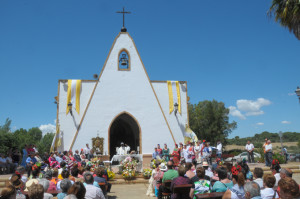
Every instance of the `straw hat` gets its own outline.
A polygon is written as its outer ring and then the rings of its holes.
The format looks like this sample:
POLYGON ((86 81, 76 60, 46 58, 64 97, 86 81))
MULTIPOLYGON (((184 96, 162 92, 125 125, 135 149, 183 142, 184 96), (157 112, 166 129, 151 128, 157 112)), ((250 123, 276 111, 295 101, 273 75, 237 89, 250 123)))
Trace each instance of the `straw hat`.
POLYGON ((207 162, 203 162, 202 166, 209 166, 207 162))

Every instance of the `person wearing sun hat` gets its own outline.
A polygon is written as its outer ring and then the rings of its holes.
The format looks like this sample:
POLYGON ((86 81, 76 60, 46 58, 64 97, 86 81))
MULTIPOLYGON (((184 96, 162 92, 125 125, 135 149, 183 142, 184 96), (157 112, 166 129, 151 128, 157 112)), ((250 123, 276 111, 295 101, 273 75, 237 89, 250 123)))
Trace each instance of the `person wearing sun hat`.
POLYGON ((205 176, 209 176, 207 177, 211 178, 213 177, 213 172, 210 170, 209 165, 207 162, 203 162, 203 164, 202 165, 205 170, 205 176))

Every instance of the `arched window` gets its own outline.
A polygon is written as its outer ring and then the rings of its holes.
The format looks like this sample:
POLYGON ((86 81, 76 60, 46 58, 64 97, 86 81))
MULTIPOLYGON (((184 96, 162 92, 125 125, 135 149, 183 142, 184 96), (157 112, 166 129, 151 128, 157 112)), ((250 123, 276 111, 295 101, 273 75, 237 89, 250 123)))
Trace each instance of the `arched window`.
POLYGON ((122 49, 119 54, 118 65, 118 70, 129 71, 130 69, 130 57, 128 51, 124 49, 122 49))

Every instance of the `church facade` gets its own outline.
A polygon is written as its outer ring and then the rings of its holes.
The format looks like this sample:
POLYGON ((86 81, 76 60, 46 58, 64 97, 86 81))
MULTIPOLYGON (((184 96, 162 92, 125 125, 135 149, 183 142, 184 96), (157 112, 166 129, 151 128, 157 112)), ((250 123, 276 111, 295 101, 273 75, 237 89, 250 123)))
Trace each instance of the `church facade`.
POLYGON ((103 149, 102 153, 109 159, 116 153, 116 147, 119 147, 121 142, 129 145, 131 149, 143 155, 143 159, 150 159, 155 147, 158 143, 162 146, 166 143, 172 153, 175 143, 184 142, 185 128, 188 124, 188 112, 187 81, 178 81, 173 89, 174 96, 170 93, 171 83, 166 81, 151 81, 147 73, 144 65, 133 40, 128 32, 120 32, 115 39, 100 74, 96 80, 81 80, 79 88, 71 89, 71 85, 68 80, 59 80, 58 84, 57 109, 57 121, 60 127, 60 131, 61 143, 60 150, 79 150, 85 147, 86 143, 92 146, 92 139, 98 136, 103 138, 103 149), (75 90, 78 89, 78 96, 76 96, 76 104, 70 104, 70 97, 68 93, 75 90), (176 101, 175 105, 171 104, 176 101))

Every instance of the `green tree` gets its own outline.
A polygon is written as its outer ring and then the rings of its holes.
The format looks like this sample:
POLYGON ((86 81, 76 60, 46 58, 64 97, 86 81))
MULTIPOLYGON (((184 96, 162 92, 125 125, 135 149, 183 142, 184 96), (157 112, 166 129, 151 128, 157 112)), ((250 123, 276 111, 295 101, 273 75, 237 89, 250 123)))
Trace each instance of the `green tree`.
POLYGON ((191 129, 195 132, 198 138, 207 140, 214 144, 220 139, 222 143, 226 144, 225 138, 237 127, 237 123, 234 121, 230 124, 228 115, 229 113, 229 109, 225 107, 224 102, 219 102, 215 100, 211 101, 206 100, 193 105, 191 103, 189 106, 189 121, 191 129))
POLYGON ((268 12, 269 16, 275 15, 275 21, 280 23, 280 25, 281 25, 288 28, 290 32, 293 32, 296 37, 300 40, 300 1, 298 0, 272 0, 272 4, 268 12))

